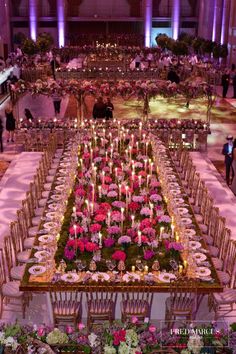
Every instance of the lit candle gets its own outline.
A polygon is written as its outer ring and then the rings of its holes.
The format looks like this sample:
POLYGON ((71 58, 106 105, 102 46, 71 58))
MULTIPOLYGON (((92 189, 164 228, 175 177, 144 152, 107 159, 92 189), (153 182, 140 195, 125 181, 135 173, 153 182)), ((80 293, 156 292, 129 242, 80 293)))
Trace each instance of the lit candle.
POLYGON ((128 188, 129 188, 126 184, 125 188, 126 194, 126 204, 128 207, 128 188))
POLYGON ((131 268, 131 272, 135 272, 135 266, 132 266, 131 268))
POLYGON ((113 163, 111 162, 109 163, 110 169, 110 174, 112 174, 112 167, 113 163))
POLYGON ((183 271, 183 266, 181 265, 179 265, 179 270, 178 268, 180 275, 183 271))
POLYGON ((130 226, 134 227, 134 222, 135 216, 133 215, 131 215, 132 225, 130 226))
POLYGON ((92 162, 93 156, 93 149, 91 147, 90 153, 90 157, 92 162))
POLYGON ((176 242, 179 242, 179 235, 177 233, 175 238, 176 240, 176 242))
POLYGON ((174 237, 174 233, 175 227, 172 223, 171 225, 172 235, 172 237, 174 237))
POLYGON ((152 175, 153 167, 153 162, 151 162, 150 167, 150 175, 152 175))
POLYGON ((115 171, 115 176, 117 179, 118 173, 118 168, 116 166, 115 171))
POLYGON ((160 240, 162 237, 162 235, 164 231, 164 227, 161 227, 160 230, 160 240))
POLYGON ((100 199, 102 195, 101 192, 102 187, 99 185, 98 187, 99 197, 100 199))
POLYGON ((108 211, 107 218, 107 222, 108 226, 110 226, 111 218, 111 213, 112 212, 108 211))
POLYGON ((99 246, 101 249, 102 245, 102 235, 100 231, 99 233, 99 246))
POLYGON ((93 183, 91 184, 92 190, 92 204, 94 201, 94 184, 93 183))
POLYGON ((140 176, 138 176, 139 186, 140 189, 141 185, 142 177, 140 176))
POLYGON ((121 230, 123 230, 124 214, 124 208, 121 208, 121 230))
POLYGON ((121 191, 122 185, 120 183, 118 187, 119 197, 119 201, 121 198, 121 191))
POLYGON ((105 159, 107 162, 108 158, 108 152, 106 150, 105 155, 106 156, 105 159))
POLYGON ((134 144, 134 135, 132 133, 131 138, 131 143, 133 147, 134 144))
POLYGON ((187 264, 187 260, 184 260, 183 262, 184 268, 187 268, 188 262, 187 264))
POLYGON ((147 175, 147 186, 148 188, 150 177, 150 175, 147 175))
POLYGON ((144 267, 144 273, 148 273, 148 266, 146 264, 144 267))
POLYGON ((144 163, 145 171, 146 173, 147 165, 147 160, 145 158, 144 163))
POLYGON ((74 231, 74 237, 76 240, 77 236, 77 228, 75 224, 73 225, 74 231))
POLYGON ((76 208, 74 205, 73 210, 73 216, 75 219, 75 221, 77 221, 76 208))
POLYGON ((138 246, 141 246, 142 242, 141 235, 141 231, 138 231, 138 246))
POLYGON ((105 171, 102 171, 102 184, 105 184, 105 171))

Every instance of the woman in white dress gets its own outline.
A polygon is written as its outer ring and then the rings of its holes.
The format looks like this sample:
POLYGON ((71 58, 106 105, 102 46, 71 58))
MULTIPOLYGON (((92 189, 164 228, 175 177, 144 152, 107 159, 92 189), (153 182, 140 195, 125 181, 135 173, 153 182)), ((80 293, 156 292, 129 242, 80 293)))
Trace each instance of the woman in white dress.
POLYGON ((235 139, 233 144, 232 157, 233 158, 232 163, 232 167, 234 174, 233 180, 232 183, 231 188, 234 194, 236 195, 236 139, 235 139))

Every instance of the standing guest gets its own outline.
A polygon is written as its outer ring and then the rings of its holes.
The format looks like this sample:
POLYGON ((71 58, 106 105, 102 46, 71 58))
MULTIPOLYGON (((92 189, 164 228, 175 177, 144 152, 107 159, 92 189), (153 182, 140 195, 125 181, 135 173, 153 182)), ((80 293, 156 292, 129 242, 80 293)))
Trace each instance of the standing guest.
POLYGON ((106 105, 103 101, 103 98, 101 97, 99 97, 97 101, 94 105, 93 110, 93 117, 94 119, 101 118, 105 118, 106 116, 106 105))
POLYGON ((33 121, 34 118, 33 117, 31 112, 27 107, 24 112, 25 116, 26 119, 29 120, 33 121))
POLYGON ((55 115, 60 114, 61 104, 61 97, 57 92, 55 89, 52 94, 53 103, 54 107, 55 115))
POLYGON ((5 69, 6 65, 3 57, 1 55, 0 58, 0 71, 3 71, 5 69))
POLYGON ((11 106, 7 106, 5 111, 6 119, 6 129, 8 133, 7 142, 9 142, 11 138, 11 143, 12 142, 14 142, 14 134, 16 126, 16 121, 13 114, 13 110, 11 106))
POLYGON ((109 120, 109 118, 113 118, 113 116, 114 106, 109 97, 107 98, 106 107, 106 120, 109 120))
POLYGON ((3 126, 2 117, 0 117, 0 148, 2 153, 3 151, 3 142, 2 138, 3 134, 3 126))
POLYGON ((141 60, 141 56, 138 54, 137 54, 134 60, 135 62, 135 67, 136 69, 140 68, 141 60))
POLYGON ((228 70, 226 70, 222 76, 222 80, 223 92, 223 98, 226 98, 228 90, 230 79, 230 74, 228 70))
POLYGON ((231 188, 234 194, 236 195, 236 140, 235 138, 233 143, 232 160, 232 167, 234 175, 233 178, 231 188))
POLYGON ((233 97, 231 98, 236 99, 236 72, 234 72, 233 75, 232 79, 233 89, 233 97))
POLYGON ((233 136, 229 135, 228 134, 227 138, 226 138, 228 142, 223 145, 222 153, 225 157, 225 162, 226 176, 226 180, 228 186, 230 183, 230 179, 232 159, 233 141, 233 136))

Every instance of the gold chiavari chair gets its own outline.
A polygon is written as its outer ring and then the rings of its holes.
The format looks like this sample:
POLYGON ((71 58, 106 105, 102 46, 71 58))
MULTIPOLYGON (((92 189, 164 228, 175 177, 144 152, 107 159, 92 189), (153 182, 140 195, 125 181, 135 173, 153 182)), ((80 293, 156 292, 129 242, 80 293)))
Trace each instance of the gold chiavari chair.
POLYGON ((8 269, 8 272, 10 280, 21 280, 23 277, 25 269, 25 265, 18 265, 17 262, 16 256, 14 252, 13 240, 12 240, 11 236, 6 236, 4 239, 4 255, 6 260, 6 264, 8 269))
POLYGON ((195 319, 198 308, 197 307, 197 284, 195 280, 193 281, 190 279, 179 280, 171 281, 169 289, 170 295, 166 300, 166 306, 165 319, 169 328, 172 327, 177 320, 187 320, 191 321, 195 319))
POLYGON ((200 208, 200 215, 198 214, 196 218, 199 224, 199 226, 203 234, 208 234, 209 227, 211 219, 211 215, 213 210, 213 198, 210 197, 207 189, 204 196, 206 199, 206 201, 204 200, 200 208))
POLYGON ((188 153, 188 151, 186 150, 181 150, 181 155, 179 159, 179 161, 177 161, 179 167, 178 172, 181 172, 186 159, 187 159, 188 153))
POLYGON ((191 163, 192 160, 189 153, 187 151, 186 155, 185 160, 184 158, 183 164, 181 168, 181 170, 179 174, 182 181, 184 179, 187 172, 188 171, 189 163, 191 163))
POLYGON ((29 230, 29 236, 34 237, 37 233, 40 225, 41 217, 32 217, 32 208, 30 204, 30 198, 28 193, 26 193, 26 199, 22 201, 22 208, 25 218, 28 230, 29 230))
POLYGON ((182 137, 182 131, 179 129, 173 129, 171 133, 171 142, 170 140, 169 147, 172 149, 182 149, 183 142, 182 137))
POLYGON ((16 264, 22 264, 27 263, 28 259, 30 258, 30 254, 31 252, 30 248, 26 249, 24 246, 24 242, 25 240, 23 232, 21 228, 20 221, 21 223, 24 219, 24 215, 21 209, 17 212, 18 220, 18 221, 11 223, 10 228, 11 232, 11 236, 14 252, 16 259, 16 264))
POLYGON ((222 270, 218 271, 217 272, 220 281, 223 285, 232 286, 232 282, 234 281, 235 274, 236 254, 236 245, 235 241, 231 241, 229 247, 228 254, 227 252, 227 257, 224 259, 223 266, 222 270))
POLYGON ((231 241, 229 247, 228 257, 233 255, 234 261, 234 265, 232 262, 231 269, 233 269, 233 273, 230 281, 229 286, 224 288, 223 292, 219 293, 214 293, 210 294, 208 300, 209 310, 215 312, 215 320, 218 320, 218 318, 223 316, 225 317, 229 312, 233 311, 234 307, 233 307, 236 302, 236 283, 235 268, 235 261, 236 245, 235 241, 231 241))
POLYGON ((213 244, 208 247, 211 256, 216 257, 219 255, 221 245, 225 227, 226 221, 226 220, 224 217, 220 216, 219 217, 217 221, 217 226, 213 239, 213 244))
POLYGON ((26 307, 29 303, 29 297, 26 293, 22 292, 19 290, 20 282, 18 281, 11 281, 7 272, 7 268, 5 264, 4 253, 2 249, 0 249, 0 319, 2 316, 4 301, 7 305, 12 299, 16 300, 20 300, 23 318, 25 318, 25 313, 26 307))
POLYGON ((194 176, 192 187, 190 190, 189 197, 189 201, 194 207, 197 203, 197 200, 199 187, 201 179, 200 181, 200 175, 197 171, 194 176))
POLYGON ((121 311, 121 318, 123 322, 127 322, 125 321, 130 320, 134 316, 138 318, 138 319, 144 321, 145 317, 150 319, 151 315, 151 311, 153 298, 153 293, 151 292, 149 287, 145 287, 143 290, 135 291, 131 290, 127 287, 126 291, 122 292, 121 311))
POLYGON ((94 323, 99 322, 109 321, 110 325, 111 325, 115 318, 115 309, 117 298, 117 292, 102 291, 95 291, 93 292, 88 290, 87 292, 86 290, 87 306, 88 313, 87 316, 87 324, 88 330, 92 330, 91 329, 94 323))
POLYGON ((189 158, 187 163, 187 167, 183 176, 182 182, 183 186, 187 187, 186 188, 187 190, 188 186, 190 177, 192 169, 194 168, 194 166, 191 158, 189 158))
POLYGON ((24 209, 22 209, 17 212, 17 219, 19 226, 19 230, 21 234, 22 243, 23 247, 24 250, 28 250, 32 249, 33 245, 34 245, 35 237, 37 234, 37 228, 33 227, 29 228, 27 222, 25 214, 23 210, 24 209))
POLYGON ((39 207, 45 207, 47 202, 47 198, 49 197, 43 197, 42 194, 42 190, 40 176, 38 170, 38 168, 36 174, 34 177, 34 181, 35 189, 37 197, 39 207))
MULTIPOLYGON (((40 199, 38 195, 37 186, 36 188, 36 183, 34 182, 31 182, 30 185, 29 194, 30 192, 31 204, 32 204, 35 216, 42 216, 44 212, 46 204, 46 202, 44 206, 45 207, 40 207, 39 203, 39 199, 40 199)), ((34 176, 34 181, 35 181, 35 177, 34 176)))
POLYGON ((220 217, 219 212, 219 208, 213 206, 211 214, 210 222, 207 234, 203 234, 204 239, 208 245, 213 245, 213 241, 215 237, 215 235, 218 231, 219 217, 220 217))
POLYGON ((231 230, 227 228, 224 228, 223 233, 223 235, 222 240, 220 237, 219 253, 218 257, 212 257, 212 261, 214 265, 214 267, 218 270, 222 270, 224 261, 228 256, 227 254, 228 254, 231 237, 231 230))
POLYGON ((192 164, 191 168, 189 172, 188 179, 185 184, 185 190, 188 195, 190 195, 193 187, 195 175, 196 173, 196 167, 192 164))
POLYGON ((83 293, 77 291, 67 292, 50 290, 50 298, 53 312, 54 326, 58 326, 61 323, 72 323, 75 327, 81 321, 82 315, 82 297, 83 293))
POLYGON ((207 190, 206 189, 204 181, 203 181, 200 179, 197 191, 197 194, 195 200, 195 204, 193 205, 193 209, 196 215, 200 213, 200 206, 202 205, 202 201, 204 197, 204 192, 205 194, 207 190))

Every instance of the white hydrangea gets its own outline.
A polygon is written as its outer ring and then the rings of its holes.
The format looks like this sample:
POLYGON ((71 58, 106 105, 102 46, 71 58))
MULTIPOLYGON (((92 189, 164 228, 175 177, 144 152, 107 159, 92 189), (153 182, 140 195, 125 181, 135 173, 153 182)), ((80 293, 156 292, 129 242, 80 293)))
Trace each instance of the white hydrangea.
POLYGON ((0 343, 3 344, 5 339, 5 332, 2 332, 1 330, 0 335, 0 343))
POLYGON ((104 354, 116 354, 116 349, 113 347, 106 345, 104 348, 104 354))
POLYGON ((194 334, 189 337, 189 340, 187 345, 189 350, 192 351, 193 354, 199 354, 202 348, 204 343, 203 342, 201 336, 197 335, 199 334, 194 334))
POLYGON ((125 342, 121 342, 118 349, 118 354, 129 354, 130 352, 130 346, 128 346, 125 342))
POLYGON ((93 348, 97 346, 99 343, 97 335, 93 333, 91 333, 88 337, 90 346, 93 348))
POLYGON ((138 336, 136 332, 132 329, 130 329, 126 331, 126 341, 129 346, 136 347, 138 344, 138 336))
POLYGON ((68 343, 68 336, 64 333, 59 330, 60 329, 55 328, 53 331, 48 334, 46 340, 49 345, 63 344, 68 343))
POLYGON ((6 347, 10 347, 14 350, 16 350, 18 346, 18 342, 12 337, 10 336, 6 338, 4 342, 4 343, 6 347))

